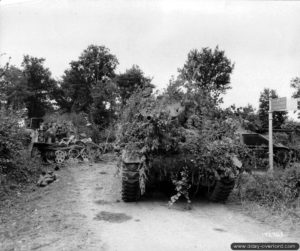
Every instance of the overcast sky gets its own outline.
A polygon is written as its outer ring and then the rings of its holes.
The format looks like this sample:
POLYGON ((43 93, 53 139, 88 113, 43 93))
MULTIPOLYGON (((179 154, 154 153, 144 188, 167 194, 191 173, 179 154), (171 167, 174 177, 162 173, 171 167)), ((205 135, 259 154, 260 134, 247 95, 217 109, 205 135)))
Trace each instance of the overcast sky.
MULTIPOLYGON (((218 45, 235 64, 235 68, 232 77, 232 88, 224 98, 226 107, 232 104, 242 105, 251 104, 257 107, 260 92, 266 87, 276 89, 280 96, 291 96, 292 90, 289 86, 290 81, 293 77, 300 76, 300 2, 294 1, 179 1, 172 0, 168 1, 150 0, 144 1, 82 0, 22 0, 1 0, 0 5, 0 52, 12 57, 11 62, 19 67, 24 54, 46 58, 46 64, 56 78, 60 78, 70 61, 77 59, 81 52, 90 44, 105 45, 116 55, 120 63, 116 72, 121 72, 135 64, 139 65, 147 76, 153 77, 153 83, 160 88, 166 87, 171 75, 177 75, 177 68, 182 67, 187 57, 187 53, 193 48, 214 47, 218 45)), ((5 62, 5 57, 1 57, 1 64, 5 62)))

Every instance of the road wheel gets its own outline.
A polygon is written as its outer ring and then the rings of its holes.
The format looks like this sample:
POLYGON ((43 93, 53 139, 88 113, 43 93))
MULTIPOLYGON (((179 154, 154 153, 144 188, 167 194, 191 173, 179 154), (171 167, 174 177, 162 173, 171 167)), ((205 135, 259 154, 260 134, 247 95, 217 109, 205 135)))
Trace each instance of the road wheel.
POLYGON ((72 149, 70 149, 68 153, 69 158, 76 159, 80 156, 80 151, 74 148, 72 149))
POLYGON ((66 155, 64 151, 58 150, 56 151, 55 152, 55 162, 58 164, 60 164, 64 162, 66 155))
POLYGON ((231 179, 222 179, 218 181, 217 181, 214 187, 209 188, 209 189, 207 192, 207 196, 210 201, 217 202, 225 202, 229 196, 234 187, 235 181, 231 179))
POLYGON ((141 195, 140 190, 139 177, 139 173, 138 168, 139 164, 123 164, 122 177, 122 200, 125 202, 132 202, 137 201, 139 200, 141 195))

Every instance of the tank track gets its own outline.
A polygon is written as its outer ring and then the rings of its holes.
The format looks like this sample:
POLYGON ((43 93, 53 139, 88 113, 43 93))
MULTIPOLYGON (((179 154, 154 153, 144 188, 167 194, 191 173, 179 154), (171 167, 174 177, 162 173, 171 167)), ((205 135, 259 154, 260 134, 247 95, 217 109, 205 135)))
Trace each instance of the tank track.
POLYGON ((217 202, 225 202, 229 196, 234 187, 235 183, 235 181, 233 180, 223 179, 218 181, 217 181, 214 187, 208 191, 207 196, 210 201, 217 202))
POLYGON ((140 190, 139 177, 138 164, 134 164, 134 168, 130 167, 130 171, 127 164, 123 164, 122 177, 122 200, 125 202, 134 202, 139 200, 140 198, 140 190))

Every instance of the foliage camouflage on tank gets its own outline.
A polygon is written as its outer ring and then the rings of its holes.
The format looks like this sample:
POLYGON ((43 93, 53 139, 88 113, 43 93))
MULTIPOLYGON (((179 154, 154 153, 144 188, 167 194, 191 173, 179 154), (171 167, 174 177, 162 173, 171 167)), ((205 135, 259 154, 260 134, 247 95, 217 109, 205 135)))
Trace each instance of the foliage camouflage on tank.
POLYGON ((183 84, 174 81, 161 96, 152 94, 150 89, 134 94, 129 100, 122 116, 121 125, 117 143, 123 151, 120 163, 122 171, 122 197, 124 201, 135 201, 142 196, 153 179, 170 180, 175 187, 176 194, 170 198, 170 206, 182 195, 190 202, 190 194, 192 190, 200 191, 204 188, 209 199, 213 201, 225 201, 233 188, 235 179, 239 173, 242 163, 238 160, 246 154, 245 146, 241 144, 239 137, 236 133, 237 123, 232 119, 226 116, 212 97, 204 92, 195 93, 183 89, 183 84))

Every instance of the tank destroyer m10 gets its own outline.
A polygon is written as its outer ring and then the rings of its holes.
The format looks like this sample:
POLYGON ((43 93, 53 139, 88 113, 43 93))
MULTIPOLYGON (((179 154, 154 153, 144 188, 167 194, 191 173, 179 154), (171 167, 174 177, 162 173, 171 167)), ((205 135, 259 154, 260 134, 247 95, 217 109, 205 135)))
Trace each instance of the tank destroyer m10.
POLYGON ((235 180, 242 166, 239 157, 243 147, 237 135, 235 135, 236 125, 232 119, 221 117, 219 108, 211 105, 210 101, 203 96, 188 95, 182 92, 168 91, 157 97, 146 91, 132 95, 123 114, 118 140, 118 144, 122 150, 122 155, 120 159, 120 165, 122 176, 122 199, 126 202, 136 201, 152 186, 156 186, 163 181, 174 185, 175 195, 171 197, 171 204, 175 202, 182 195, 190 202, 190 194, 204 192, 210 200, 218 202, 225 201, 234 187, 235 180))

